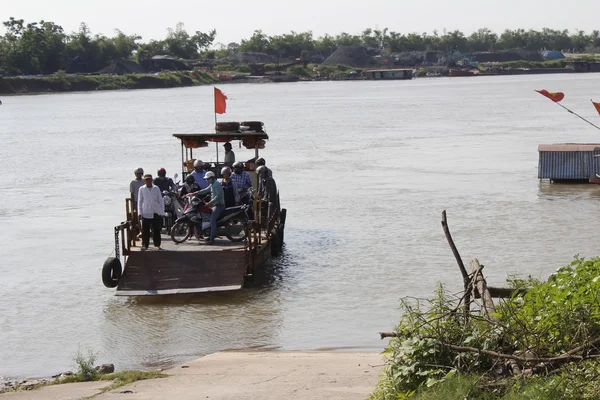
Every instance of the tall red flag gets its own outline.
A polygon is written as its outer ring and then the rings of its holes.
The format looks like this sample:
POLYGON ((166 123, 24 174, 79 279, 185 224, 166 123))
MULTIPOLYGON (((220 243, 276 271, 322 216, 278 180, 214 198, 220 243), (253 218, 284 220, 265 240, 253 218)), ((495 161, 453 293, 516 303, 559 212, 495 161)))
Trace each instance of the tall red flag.
POLYGON ((227 98, 221 90, 215 87, 214 90, 214 95, 215 113, 219 114, 223 114, 226 113, 226 102, 227 98))
POLYGON ((600 103, 594 102, 592 100, 592 103, 599 114, 600 114, 600 103))
POLYGON ((558 103, 559 102, 564 99, 565 95, 561 92, 548 92, 548 91, 544 89, 545 90, 534 90, 537 92, 548 98, 554 102, 558 103))

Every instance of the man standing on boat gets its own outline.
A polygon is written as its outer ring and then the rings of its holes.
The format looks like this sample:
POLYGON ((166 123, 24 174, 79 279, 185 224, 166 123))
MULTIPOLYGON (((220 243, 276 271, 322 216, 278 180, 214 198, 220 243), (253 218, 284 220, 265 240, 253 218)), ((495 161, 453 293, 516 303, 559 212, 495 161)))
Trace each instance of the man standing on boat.
POLYGON ((279 197, 276 184, 273 178, 268 174, 269 170, 266 166, 262 165, 255 169, 258 177, 258 184, 259 188, 258 192, 263 202, 264 207, 266 208, 267 214, 270 218, 275 214, 275 210, 279 211, 279 197))
POLYGON ((142 244, 141 250, 147 250, 149 245, 151 227, 153 232, 153 243, 155 248, 160 249, 161 241, 161 230, 164 213, 164 202, 159 188, 153 185, 153 181, 151 173, 144 175, 145 186, 140 187, 137 198, 138 212, 143 219, 142 244))
POLYGON ((231 180, 236 184, 239 194, 240 198, 240 202, 243 204, 249 204, 250 200, 250 190, 252 187, 252 181, 249 174, 243 170, 243 164, 240 162, 235 162, 233 165, 233 172, 231 176, 231 180))
POLYGON ((200 160, 198 159, 194 161, 194 171, 191 172, 191 175, 194 176, 197 185, 202 189, 204 189, 208 187, 207 181, 205 180, 205 176, 206 172, 204 169, 204 163, 200 160))
POLYGON ((223 145, 225 152, 224 164, 231 167, 235 162, 235 154, 232 150, 232 144, 228 142, 223 145))
POLYGON ((131 181, 130 185, 130 189, 131 197, 134 209, 135 211, 137 204, 137 195, 139 191, 139 188, 143 186, 145 182, 142 178, 144 172, 142 168, 136 168, 138 169, 134 170, 135 179, 131 181))
POLYGON ((214 244, 217 228, 217 222, 218 218, 225 208, 224 195, 223 188, 220 182, 216 179, 215 175, 211 170, 205 173, 205 178, 208 184, 206 188, 196 192, 187 195, 187 197, 196 196, 202 197, 209 193, 211 194, 211 199, 207 204, 207 206, 212 207, 211 219, 210 223, 211 223, 210 237, 206 239, 207 244, 214 244))
POLYGON ((144 186, 144 181, 142 177, 144 173, 143 169, 141 167, 134 170, 135 179, 130 182, 130 197, 132 201, 132 211, 133 215, 132 218, 133 230, 134 238, 138 238, 141 231, 141 227, 137 210, 137 197, 140 187, 144 186))
POLYGON ((272 172, 267 166, 266 168, 266 163, 265 159, 261 157, 256 160, 257 171, 258 169, 258 167, 263 166, 265 167, 268 173, 268 175, 271 179, 273 177, 272 172))

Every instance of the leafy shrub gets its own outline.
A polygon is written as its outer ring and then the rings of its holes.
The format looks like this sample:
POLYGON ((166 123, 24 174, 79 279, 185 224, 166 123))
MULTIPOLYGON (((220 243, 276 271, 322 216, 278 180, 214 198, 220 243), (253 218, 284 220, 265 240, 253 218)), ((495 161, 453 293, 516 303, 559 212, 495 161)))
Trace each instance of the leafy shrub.
POLYGON ((574 261, 551 275, 547 282, 511 277, 508 283, 515 288, 528 288, 525 294, 514 293, 513 297, 498 303, 495 314, 488 316, 477 311, 467 311, 461 300, 451 296, 440 285, 434 298, 429 300, 405 299, 401 302, 402 317, 395 331, 397 337, 393 338, 384 352, 387 364, 377 390, 370 398, 379 400, 402 399, 414 395, 432 393, 426 389, 458 376, 467 377, 476 376, 479 383, 502 378, 505 382, 490 393, 483 393, 480 398, 530 399, 549 398, 571 399, 600 398, 600 385, 597 378, 600 374, 600 344, 600 257, 589 260, 576 257, 574 261), (518 379, 510 379, 506 359, 482 352, 487 351, 517 357, 518 368, 543 373, 544 368, 556 369, 552 375, 522 376, 518 379), (554 358, 568 353, 576 356, 563 362, 541 364, 534 359, 554 358))

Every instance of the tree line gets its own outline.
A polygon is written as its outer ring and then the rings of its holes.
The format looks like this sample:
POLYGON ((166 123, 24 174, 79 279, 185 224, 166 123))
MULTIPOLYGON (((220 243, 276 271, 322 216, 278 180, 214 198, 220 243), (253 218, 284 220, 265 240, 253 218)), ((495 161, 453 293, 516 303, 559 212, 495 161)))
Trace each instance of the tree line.
POLYGON ((82 23, 78 31, 68 34, 61 26, 48 21, 26 23, 23 19, 11 18, 3 23, 6 32, 0 39, 0 75, 35 74, 50 74, 62 69, 66 70, 71 62, 76 59, 83 63, 87 72, 99 71, 114 59, 129 59, 139 62, 157 55, 165 55, 188 60, 221 58, 236 52, 259 52, 282 58, 298 57, 317 52, 326 57, 341 46, 359 45, 384 53, 394 53, 408 51, 446 51, 455 50, 465 53, 514 49, 521 49, 533 51, 548 50, 579 52, 600 52, 600 30, 595 30, 589 34, 583 31, 556 30, 545 28, 541 30, 506 30, 499 35, 486 28, 482 28, 467 36, 459 30, 428 33, 400 33, 387 29, 366 29, 359 34, 341 33, 335 36, 327 35, 315 38, 311 31, 290 33, 270 36, 259 30, 254 31, 251 37, 227 44, 215 44, 216 34, 215 29, 205 32, 197 31, 190 34, 180 22, 174 29, 168 29, 165 39, 145 42, 137 35, 129 35, 117 29, 112 37, 99 34, 93 35, 86 24, 82 23))

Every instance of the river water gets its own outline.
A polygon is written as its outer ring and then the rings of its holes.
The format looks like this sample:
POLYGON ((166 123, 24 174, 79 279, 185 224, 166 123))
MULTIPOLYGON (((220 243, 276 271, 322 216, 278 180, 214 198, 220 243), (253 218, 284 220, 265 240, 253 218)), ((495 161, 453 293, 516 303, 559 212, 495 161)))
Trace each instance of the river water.
MULTIPOLYGON (((593 75, 568 75, 421 79, 391 82, 328 82, 222 86, 229 99, 228 113, 219 120, 264 120, 271 139, 263 153, 280 189, 282 204, 288 209, 285 252, 250 289, 232 293, 144 300, 117 297, 101 283, 100 268, 114 246, 113 227, 124 218, 124 201, 136 166, 154 173, 163 166, 171 177, 180 167, 180 146, 171 133, 209 131, 213 128, 212 87, 5 97, 0 108, 1 177, 0 243, 0 373, 2 377, 44 376, 73 368, 76 353, 98 352, 99 362, 113 362, 118 369, 166 366, 220 350, 247 348, 305 350, 330 348, 380 351, 385 345, 376 332, 391 329, 399 318, 398 303, 401 296, 429 296, 440 281, 456 292, 461 289, 461 277, 440 226, 441 212, 447 209, 450 228, 463 258, 479 257, 491 284, 501 284, 508 274, 528 274, 541 279, 579 254, 587 257, 599 254, 596 222, 600 216, 600 187, 589 185, 553 185, 537 182, 537 144, 561 142, 600 142, 600 133, 533 91, 538 88, 566 92, 564 104, 599 123, 589 97, 600 99, 600 78, 593 75)), ((200 157, 206 161, 215 158, 213 149, 203 149, 200 157)), ((239 159, 249 159, 252 152, 234 147, 239 159)))

